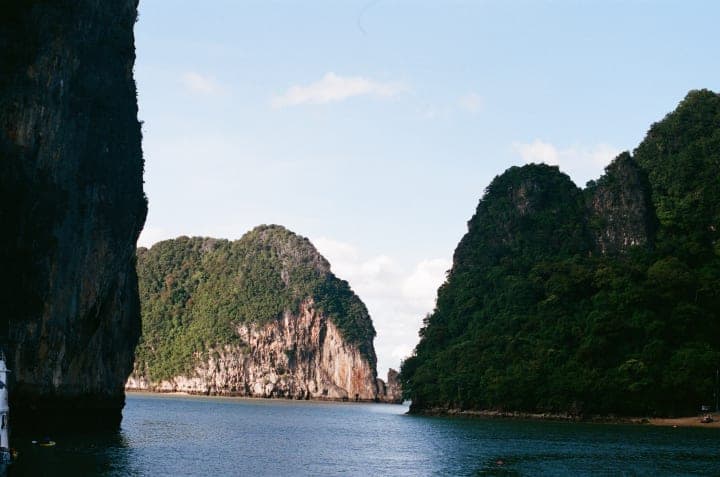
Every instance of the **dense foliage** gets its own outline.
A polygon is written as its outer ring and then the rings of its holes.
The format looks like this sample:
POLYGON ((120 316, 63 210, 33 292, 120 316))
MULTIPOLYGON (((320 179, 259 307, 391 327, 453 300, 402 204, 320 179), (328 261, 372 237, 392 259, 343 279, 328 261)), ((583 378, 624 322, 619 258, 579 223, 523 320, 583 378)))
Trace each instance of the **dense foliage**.
POLYGON ((453 267, 438 293, 437 308, 426 318, 415 353, 403 363, 401 375, 404 391, 417 412, 433 408, 568 413, 576 414, 667 415, 693 414, 701 404, 714 404, 716 370, 720 365, 720 95, 707 91, 693 91, 667 118, 652 126, 646 138, 633 154, 623 153, 601 179, 582 192, 556 168, 537 164, 512 168, 491 182, 455 253, 453 267), (598 250, 597 237, 604 235, 623 244, 609 222, 634 215, 648 239, 614 253, 598 250), (598 189, 616 197, 615 210, 597 212, 590 205, 598 189), (637 168, 643 177, 640 182, 625 181, 618 160, 637 168), (648 191, 620 190, 630 184, 648 191), (647 210, 639 198, 648 197, 647 210))
POLYGON ((139 248, 138 253, 138 271, 143 323, 142 337, 136 353, 136 368, 154 380, 166 379, 189 371, 197 357, 214 348, 228 344, 240 344, 236 329, 241 324, 264 324, 279 318, 287 311, 297 313, 303 300, 313 299, 316 308, 333 321, 348 342, 358 345, 361 352, 375 365, 375 356, 372 343, 375 331, 365 306, 345 282, 332 274, 328 263, 315 249, 309 241, 279 226, 259 226, 234 242, 209 238, 181 238, 160 242, 149 249, 139 248))

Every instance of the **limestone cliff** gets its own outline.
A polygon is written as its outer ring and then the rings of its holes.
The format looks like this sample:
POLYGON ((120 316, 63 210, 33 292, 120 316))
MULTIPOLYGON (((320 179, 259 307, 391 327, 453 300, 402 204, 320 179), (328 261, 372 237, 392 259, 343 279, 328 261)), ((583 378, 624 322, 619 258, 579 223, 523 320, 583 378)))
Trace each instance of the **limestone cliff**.
POLYGON ((145 218, 146 204, 142 187, 143 164, 133 71, 136 0, 105 2, 85 0, 7 2, 0 16, 0 204, 0 259, 4 269, 0 300, 0 339, 7 352, 11 373, 11 408, 16 431, 40 422, 45 426, 67 421, 75 429, 84 425, 113 426, 119 423, 124 400, 123 384, 132 367, 133 351, 141 328, 135 264, 135 243, 145 218))
POLYGON ((375 354, 372 342, 375 332, 365 306, 346 283, 333 275, 327 262, 306 239, 278 226, 260 226, 235 242, 203 238, 181 238, 157 244, 149 250, 140 249, 138 266, 143 310, 143 337, 138 348, 135 371, 127 383, 127 390, 180 391, 205 394, 308 399, 359 400, 367 401, 380 399, 376 381, 375 354))
POLYGON ((126 388, 135 390, 172 391, 218 395, 307 399, 352 400, 376 400, 377 392, 373 379, 376 373, 357 347, 347 343, 333 322, 317 310, 312 299, 302 303, 299 313, 286 312, 282 318, 261 326, 246 324, 238 326, 236 330, 240 339, 239 343, 197 354, 198 359, 194 369, 186 375, 177 376, 158 382, 149 382, 147 378, 132 374, 126 388))
POLYGON ((391 368, 388 370, 387 381, 378 378, 377 380, 379 400, 390 403, 401 404, 403 401, 402 391, 398 371, 391 368))
POLYGON ((626 152, 620 155, 606 168, 605 173, 597 182, 591 182, 585 192, 588 198, 589 218, 595 249, 602 254, 613 254, 625 252, 631 247, 645 245, 652 241, 655 221, 652 204, 650 198, 650 187, 645 173, 630 154, 626 152))

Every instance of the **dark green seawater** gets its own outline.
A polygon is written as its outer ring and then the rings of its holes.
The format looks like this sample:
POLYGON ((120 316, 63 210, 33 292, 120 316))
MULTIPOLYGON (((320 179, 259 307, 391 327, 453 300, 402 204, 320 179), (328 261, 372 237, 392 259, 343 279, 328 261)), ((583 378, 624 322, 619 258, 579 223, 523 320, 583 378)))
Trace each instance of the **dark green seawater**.
POLYGON ((393 405, 324 403, 269 400, 220 399, 154 395, 129 395, 120 432, 86 436, 61 435, 51 436, 58 442, 54 448, 39 448, 26 442, 12 442, 21 452, 20 460, 12 467, 10 475, 146 476, 237 475, 352 475, 367 476, 465 475, 720 475, 720 434, 717 430, 503 420, 457 419, 405 416, 406 407, 393 405))

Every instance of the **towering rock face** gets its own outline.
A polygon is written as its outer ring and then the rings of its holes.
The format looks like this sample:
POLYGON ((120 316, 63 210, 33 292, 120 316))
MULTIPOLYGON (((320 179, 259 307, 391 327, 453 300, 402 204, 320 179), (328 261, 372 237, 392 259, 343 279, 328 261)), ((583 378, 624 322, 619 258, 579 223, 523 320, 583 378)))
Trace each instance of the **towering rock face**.
POLYGON ((145 218, 146 204, 142 188, 143 164, 133 71, 134 55, 133 29, 138 1, 59 0, 55 1, 19 1, 4 5, 0 21, 0 222, 3 229, 0 239, 0 258, 5 271, 0 293, 2 315, 0 339, 7 352, 11 374, 11 405, 17 430, 37 422, 47 425, 67 421, 70 429, 86 425, 113 426, 119 424, 124 398, 123 384, 132 367, 133 351, 141 329, 135 267, 135 244, 145 218))
POLYGON ((602 254, 614 254, 626 252, 632 247, 646 245, 653 237, 655 219, 650 197, 650 187, 645 173, 628 153, 623 153, 607 167, 605 173, 596 183, 591 182, 586 192, 590 214, 590 225, 596 250, 602 254))
POLYGON ((412 401, 411 411, 478 410, 586 415, 591 414, 660 415, 694 414, 701 403, 712 402, 720 350, 720 136, 720 94, 705 90, 690 92, 677 109, 653 126, 633 154, 623 153, 606 168, 605 175, 582 191, 556 168, 534 164, 508 170, 490 183, 456 250, 449 278, 439 289, 436 309, 426 319, 414 355, 404 361, 400 376, 404 391, 412 401))
POLYGON ((307 240, 277 226, 260 226, 235 242, 214 239, 184 238, 162 242, 139 252, 138 266, 143 307, 143 337, 138 348, 135 371, 128 381, 127 389, 188 392, 208 394, 308 399, 361 400, 367 401, 379 399, 376 381, 375 354, 372 342, 375 332, 365 306, 345 283, 332 274, 328 263, 307 240))

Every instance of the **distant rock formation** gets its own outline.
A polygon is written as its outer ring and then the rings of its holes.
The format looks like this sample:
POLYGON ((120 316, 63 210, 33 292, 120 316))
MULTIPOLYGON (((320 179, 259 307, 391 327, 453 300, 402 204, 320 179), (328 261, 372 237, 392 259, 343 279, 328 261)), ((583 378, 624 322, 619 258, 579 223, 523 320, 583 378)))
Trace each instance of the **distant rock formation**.
POLYGON ((365 306, 349 287, 331 273, 330 266, 309 241, 278 226, 260 226, 235 242, 203 238, 183 238, 159 243, 149 250, 140 250, 138 266, 144 313, 144 334, 138 350, 135 370, 127 382, 126 389, 166 392, 176 391, 216 395, 362 401, 385 400, 385 393, 378 391, 375 366, 376 359, 372 342, 375 332, 365 306))
POLYGON ((399 379, 399 372, 391 368, 388 371, 387 380, 386 382, 379 378, 377 380, 378 392, 379 400, 390 403, 401 404, 403 401, 402 391, 399 379))
POLYGON ((135 56, 133 31, 138 0, 97 1, 81 0, 60 0, 51 2, 5 2, 0 17, 0 222, 0 255, 5 279, 0 287, 0 344, 6 348, 10 375, 12 418, 16 430, 62 424, 67 431, 89 426, 118 426, 124 401, 123 385, 132 368, 133 352, 141 328, 135 264, 135 244, 147 214, 143 188, 143 164, 133 68, 135 56))

